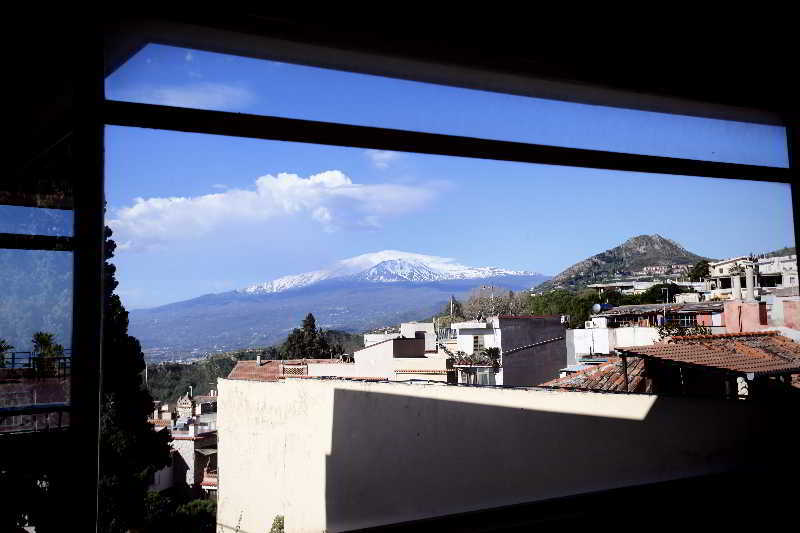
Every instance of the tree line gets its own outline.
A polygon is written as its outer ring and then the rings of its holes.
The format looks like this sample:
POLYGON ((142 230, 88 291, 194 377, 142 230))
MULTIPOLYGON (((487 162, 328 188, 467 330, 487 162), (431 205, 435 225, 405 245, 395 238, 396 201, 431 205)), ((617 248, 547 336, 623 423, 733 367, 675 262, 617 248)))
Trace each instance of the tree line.
POLYGON ((259 355, 262 359, 273 360, 308 358, 344 358, 363 347, 363 336, 336 330, 324 330, 317 327, 313 314, 309 313, 305 318, 299 328, 295 328, 281 344, 262 348, 238 350, 211 356, 205 359, 188 364, 172 363, 163 363, 148 366, 147 387, 154 399, 162 401, 173 401, 187 392, 191 385, 194 395, 205 395, 215 388, 217 379, 227 377, 237 362, 241 360, 255 360, 259 355))

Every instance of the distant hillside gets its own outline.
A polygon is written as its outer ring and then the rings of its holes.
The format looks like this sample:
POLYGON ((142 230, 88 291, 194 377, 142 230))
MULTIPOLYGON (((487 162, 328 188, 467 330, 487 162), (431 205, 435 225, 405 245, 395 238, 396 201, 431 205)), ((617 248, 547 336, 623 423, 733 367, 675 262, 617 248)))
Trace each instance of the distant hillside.
MULTIPOLYGON (((443 307, 452 295, 462 298, 481 285, 493 285, 497 291, 524 290, 547 278, 541 275, 507 275, 473 279, 454 279, 426 282, 408 281, 378 282, 350 278, 325 280, 310 285, 268 293, 253 293, 238 291, 208 295, 151 309, 131 310, 130 315, 130 333, 139 339, 147 354, 158 349, 162 360, 172 353, 224 351, 250 347, 269 346, 282 341, 311 311, 320 327, 354 333, 385 325, 420 319, 433 314, 443 307)), ((156 358, 147 356, 151 363, 156 358)))
POLYGON ((796 247, 785 247, 771 252, 770 252, 765 255, 767 257, 775 257, 791 255, 796 255, 796 247))
POLYGON ((558 287, 576 289, 582 288, 589 284, 600 282, 620 272, 631 272, 640 270, 647 266, 681 264, 692 265, 705 258, 688 251, 676 242, 656 234, 657 235, 642 235, 633 237, 616 247, 588 258, 573 265, 549 280, 535 287, 534 291, 547 291, 558 287))

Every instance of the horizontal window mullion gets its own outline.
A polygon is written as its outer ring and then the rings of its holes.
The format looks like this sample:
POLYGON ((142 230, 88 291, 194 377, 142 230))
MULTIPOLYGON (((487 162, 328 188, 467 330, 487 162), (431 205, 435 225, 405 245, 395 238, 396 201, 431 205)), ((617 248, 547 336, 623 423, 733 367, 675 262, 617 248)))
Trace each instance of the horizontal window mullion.
POLYGON ((791 169, 783 168, 622 153, 439 134, 277 117, 105 100, 104 106, 104 122, 109 125, 148 128, 262 139, 387 150, 576 167, 680 175, 753 180, 790 183, 792 174, 791 169))
POLYGON ((59 236, 33 235, 20 234, 0 233, 0 249, 42 250, 53 251, 71 251, 75 249, 75 237, 59 236))

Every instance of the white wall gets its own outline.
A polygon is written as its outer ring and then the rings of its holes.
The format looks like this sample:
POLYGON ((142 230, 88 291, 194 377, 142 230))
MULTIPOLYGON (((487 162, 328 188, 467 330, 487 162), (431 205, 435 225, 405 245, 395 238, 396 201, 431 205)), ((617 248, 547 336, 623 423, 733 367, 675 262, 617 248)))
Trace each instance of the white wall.
POLYGON ((659 340, 658 329, 653 327, 623 327, 609 329, 610 335, 611 350, 617 347, 644 346, 652 345, 659 340))
POLYGON ((574 353, 576 357, 587 355, 591 353, 608 354, 610 346, 609 329, 605 328, 591 328, 587 329, 580 329, 570 330, 574 333, 567 337, 568 342, 571 336, 574 345, 574 353))
POLYGON ((322 380, 292 380, 284 382, 258 382, 220 379, 219 384, 219 472, 218 531, 267 531, 276 515, 285 515, 286 531, 340 531, 564 496, 758 465, 770 447, 778 445, 790 407, 764 406, 759 403, 635 395, 322 380))
POLYGON ((567 343, 571 342, 573 346, 568 347, 568 354, 573 350, 576 358, 592 353, 599 354, 608 354, 617 347, 642 346, 652 345, 659 340, 657 328, 649 327, 622 327, 620 328, 595 328, 568 330, 572 332, 567 337, 567 343))
POLYGON ((400 333, 378 333, 376 334, 364 334, 364 346, 367 347, 372 345, 389 339, 398 338, 400 335, 400 333))
POLYGON ((397 339, 370 346, 354 353, 354 363, 338 363, 308 364, 308 376, 367 377, 373 377, 391 380, 428 379, 446 381, 446 374, 433 374, 429 375, 415 374, 397 374, 394 370, 446 370, 446 357, 434 355, 426 357, 424 353, 424 341, 412 339, 397 339))
POLYGON ((433 322, 411 322, 407 323, 401 323, 400 332, 403 337, 410 338, 415 338, 417 332, 422 332, 425 336, 425 350, 428 351, 436 350, 436 335, 433 322))
POLYGON ((499 347, 499 342, 496 338, 495 330, 483 328, 468 329, 467 328, 458 330, 457 343, 457 349, 467 354, 473 354, 474 350, 474 336, 480 336, 483 343, 483 348, 495 347, 499 347))

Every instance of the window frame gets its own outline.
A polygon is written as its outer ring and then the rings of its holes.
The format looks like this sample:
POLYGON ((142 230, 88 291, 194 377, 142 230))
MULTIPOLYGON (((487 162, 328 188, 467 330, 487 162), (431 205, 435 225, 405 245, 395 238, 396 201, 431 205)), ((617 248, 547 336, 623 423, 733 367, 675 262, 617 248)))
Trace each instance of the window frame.
POLYGON ((668 98, 648 104, 630 88, 614 92, 595 79, 576 89, 576 83, 552 81, 553 70, 541 65, 519 74, 484 68, 493 55, 483 56, 480 68, 468 70, 447 59, 432 63, 398 54, 389 60, 368 45, 344 51, 322 38, 323 45, 310 44, 314 39, 300 28, 293 33, 284 29, 271 36, 269 28, 240 21, 203 19, 184 22, 166 19, 115 21, 104 28, 93 26, 79 37, 84 54, 77 62, 73 133, 76 143, 76 161, 80 178, 75 189, 75 277, 74 306, 82 311, 75 314, 72 343, 76 353, 85 355, 73 361, 72 426, 75 476, 71 519, 88 531, 96 528, 99 419, 102 363, 102 333, 104 193, 104 126, 113 125, 345 146, 613 170, 779 182, 791 185, 795 238, 800 232, 800 192, 797 188, 794 149, 798 144, 798 115, 777 116, 757 109, 738 110, 715 103, 668 98), (262 116, 107 101, 103 86, 104 78, 148 42, 372 73, 465 87, 628 108, 681 112, 691 115, 746 120, 748 116, 787 127, 789 169, 618 153, 355 126, 262 116), (87 494, 93 494, 93 505, 86 505, 87 494), (605 104, 592 99, 599 93, 605 104), (538 79, 538 72, 549 79, 538 79))

